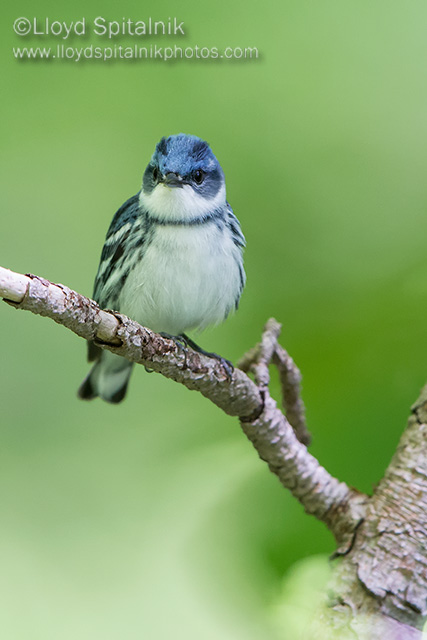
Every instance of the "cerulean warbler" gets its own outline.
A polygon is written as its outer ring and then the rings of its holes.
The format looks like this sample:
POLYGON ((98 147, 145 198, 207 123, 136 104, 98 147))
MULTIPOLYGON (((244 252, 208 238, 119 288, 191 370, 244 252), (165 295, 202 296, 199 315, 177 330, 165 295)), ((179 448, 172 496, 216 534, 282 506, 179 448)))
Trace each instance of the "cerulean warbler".
MULTIPOLYGON (((207 143, 196 136, 180 134, 161 139, 145 171, 141 191, 131 198, 116 212, 108 231, 95 281, 93 297, 101 307, 117 310, 156 332, 178 337, 194 348, 199 348, 184 333, 193 329, 200 330, 223 321, 237 307, 245 282, 242 253, 245 242, 239 223, 226 199, 225 178, 221 167, 207 143)), ((86 399, 98 397, 116 404, 124 398, 133 363, 89 342, 88 357, 95 364, 79 389, 79 397, 86 399)))

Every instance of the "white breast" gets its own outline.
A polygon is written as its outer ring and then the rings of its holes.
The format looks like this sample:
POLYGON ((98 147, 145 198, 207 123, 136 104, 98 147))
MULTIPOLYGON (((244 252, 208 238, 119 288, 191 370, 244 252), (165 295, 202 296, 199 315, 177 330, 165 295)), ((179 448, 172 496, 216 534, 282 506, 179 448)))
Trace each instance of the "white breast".
POLYGON ((213 198, 206 198, 196 193, 190 185, 185 185, 181 188, 170 188, 163 184, 158 184, 149 195, 141 191, 140 200, 141 206, 149 211, 151 215, 163 221, 167 221, 186 220, 190 221, 208 214, 225 205, 226 199, 225 182, 213 198))
POLYGON ((120 298, 120 310, 143 325, 156 331, 177 335, 192 329, 202 329, 209 325, 222 322, 233 307, 240 288, 240 278, 239 265, 241 261, 240 250, 235 246, 227 229, 218 229, 213 221, 197 226, 157 226, 154 237, 142 259, 128 276, 120 298))

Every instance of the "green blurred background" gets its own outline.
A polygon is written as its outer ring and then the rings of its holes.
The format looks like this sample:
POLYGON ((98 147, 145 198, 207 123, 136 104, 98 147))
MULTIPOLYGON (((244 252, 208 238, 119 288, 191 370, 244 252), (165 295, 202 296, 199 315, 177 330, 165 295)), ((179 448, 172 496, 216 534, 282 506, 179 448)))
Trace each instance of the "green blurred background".
MULTIPOLYGON (((200 3, 73 2, 56 4, 26 1, 2 5, 2 162, 0 264, 20 272, 32 272, 90 295, 104 236, 114 211, 139 189, 142 173, 160 136, 183 131, 209 140, 226 173, 229 198, 247 237, 246 265, 248 281, 238 314, 201 338, 203 345, 235 361, 258 340, 265 320, 273 315, 283 323, 282 342, 302 369, 313 454, 337 477, 368 493, 381 477, 402 433, 410 407, 427 377, 427 191, 425 175, 427 162, 427 9, 424 1, 410 3, 288 0, 200 3), (19 62, 12 57, 12 46, 55 46, 59 39, 15 36, 11 25, 19 15, 56 20, 146 18, 176 17, 185 22, 186 37, 149 40, 150 44, 259 47, 259 60, 213 61, 19 62)), ((84 342, 50 321, 1 305, 0 425, 0 627, 7 640, 135 639, 244 640, 295 638, 295 595, 322 573, 323 556, 334 551, 333 539, 276 481, 245 439, 237 423, 201 397, 161 377, 135 370, 126 401, 118 407, 77 401, 76 389, 87 370, 84 342)), ((109 45, 107 40, 73 38, 66 46, 109 45)), ((133 38, 121 38, 120 44, 134 44, 133 38)))

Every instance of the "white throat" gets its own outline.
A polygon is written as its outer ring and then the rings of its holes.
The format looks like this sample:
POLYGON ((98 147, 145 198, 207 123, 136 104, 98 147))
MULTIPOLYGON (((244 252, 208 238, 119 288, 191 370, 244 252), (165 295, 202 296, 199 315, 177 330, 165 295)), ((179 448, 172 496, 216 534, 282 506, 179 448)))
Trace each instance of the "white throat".
POLYGON ((225 184, 223 184, 217 194, 212 198, 208 199, 196 193, 190 185, 185 185, 181 188, 172 188, 160 183, 153 190, 150 194, 145 194, 141 189, 140 198, 140 204, 153 216, 165 222, 183 220, 189 221, 206 216, 210 213, 226 204, 226 197, 225 184))

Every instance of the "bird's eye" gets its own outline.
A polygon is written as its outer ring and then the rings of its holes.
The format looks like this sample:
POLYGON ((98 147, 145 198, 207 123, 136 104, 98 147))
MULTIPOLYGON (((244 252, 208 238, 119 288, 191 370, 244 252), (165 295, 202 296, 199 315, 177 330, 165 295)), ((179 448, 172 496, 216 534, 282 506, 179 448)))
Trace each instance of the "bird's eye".
POLYGON ((201 170, 196 170, 194 173, 194 178, 195 182, 199 185, 203 182, 205 175, 205 173, 201 170))
POLYGON ((156 183, 157 182, 159 174, 158 168, 156 167, 154 167, 153 172, 153 179, 156 183))

